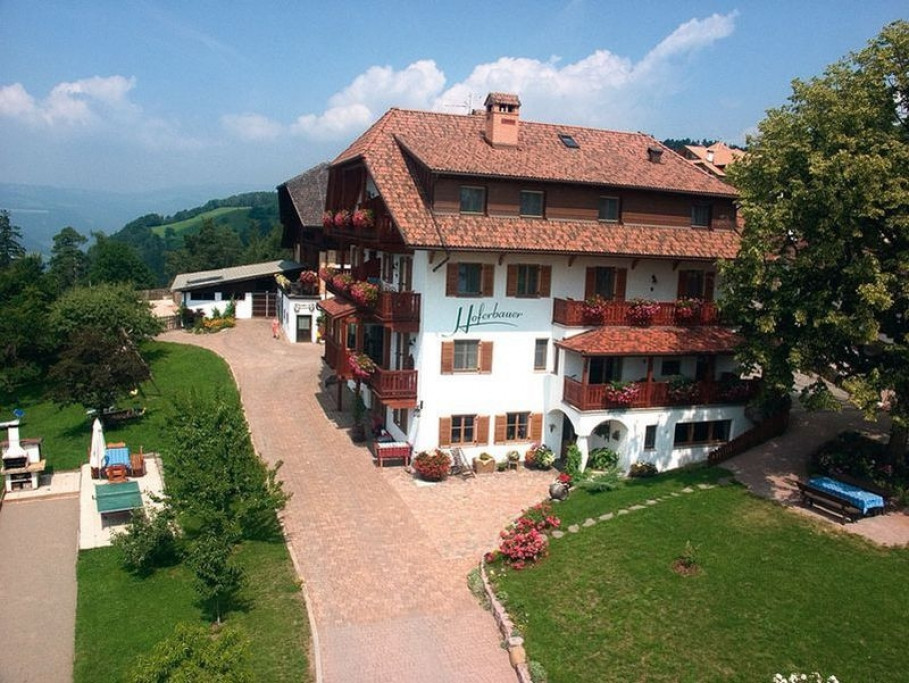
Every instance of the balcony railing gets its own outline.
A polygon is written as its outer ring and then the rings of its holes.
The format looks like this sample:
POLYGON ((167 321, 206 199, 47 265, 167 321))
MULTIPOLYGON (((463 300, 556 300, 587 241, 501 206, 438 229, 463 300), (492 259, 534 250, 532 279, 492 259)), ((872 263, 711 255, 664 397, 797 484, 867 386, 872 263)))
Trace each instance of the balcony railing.
MULTIPOLYGON (((628 301, 609 301, 600 306, 598 315, 591 315, 587 312, 584 301, 555 298, 553 302, 552 323, 571 327, 608 325, 617 326, 625 326, 634 324, 628 313, 634 304, 628 301)), ((659 302, 659 309, 650 321, 651 325, 663 326, 686 325, 710 325, 719 323, 716 305, 712 302, 703 302, 694 314, 686 318, 674 302, 659 302)))
POLYGON ((611 410, 618 409, 667 407, 683 405, 714 404, 732 403, 737 404, 747 403, 756 393, 759 380, 741 380, 731 383, 707 381, 695 382, 680 388, 674 387, 668 382, 636 382, 637 392, 630 401, 616 399, 611 384, 587 384, 565 376, 563 388, 563 401, 582 411, 611 410))
MULTIPOLYGON (((356 242, 375 243, 401 242, 401 235, 394 227, 391 217, 388 213, 381 198, 375 198, 360 205, 360 208, 372 210, 374 216, 373 225, 358 227, 351 223, 339 226, 333 223, 323 226, 324 234, 346 239, 356 242)), ((337 207, 334 211, 350 207, 337 207)))
POLYGON ((360 310, 373 316, 378 323, 391 325, 399 331, 415 332, 419 329, 421 298, 419 293, 409 292, 380 291, 374 303, 364 305, 352 300, 347 290, 338 286, 330 279, 325 281, 326 289, 345 301, 351 301, 357 305, 360 310))
POLYGON ((335 370, 336 374, 343 377, 349 376, 349 351, 343 346, 327 336, 324 340, 325 351, 323 355, 328 366, 335 370))
POLYGON ((395 403, 397 407, 412 407, 416 405, 417 389, 417 370, 387 370, 380 367, 367 378, 367 383, 377 397, 386 404, 395 403))

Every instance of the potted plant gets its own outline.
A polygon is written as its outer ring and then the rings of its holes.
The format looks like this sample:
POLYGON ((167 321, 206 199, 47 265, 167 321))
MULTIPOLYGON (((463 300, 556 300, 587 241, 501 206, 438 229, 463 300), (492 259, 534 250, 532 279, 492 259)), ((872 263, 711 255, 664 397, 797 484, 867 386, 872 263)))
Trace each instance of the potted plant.
POLYGON ((506 462, 505 464, 507 469, 512 469, 517 470, 520 459, 520 453, 516 450, 510 450, 506 455, 506 462))
POLYGON ((582 314, 584 322, 588 324, 600 324, 604 323, 606 316, 609 302, 605 298, 600 295, 593 295, 585 300, 582 306, 582 314))
POLYGON ((613 381, 604 389, 604 397, 607 402, 622 407, 627 407, 633 404, 638 397, 640 392, 640 388, 637 383, 629 382, 613 381))
POLYGON ((700 313, 703 302, 699 299, 693 298, 683 297, 675 300, 675 318, 677 323, 684 324, 688 324, 696 321, 700 313))
POLYGON ((649 299, 639 298, 631 300, 627 315, 630 324, 638 326, 646 326, 650 324, 659 311, 659 304, 655 301, 649 299))
POLYGON ((351 284, 349 288, 348 293, 351 298, 357 304, 364 307, 369 307, 374 306, 378 298, 379 289, 377 285, 364 281, 356 281, 351 284))
POLYGON ((496 470, 496 462, 492 455, 486 452, 483 452, 477 457, 473 459, 473 463, 474 471, 478 474, 493 474, 496 470))
POLYGON ((374 223, 374 215, 372 211, 368 209, 358 209, 353 212, 351 219, 353 226, 360 229, 373 227, 374 223))
POLYGON ((696 402, 699 396, 698 384, 693 379, 680 375, 672 377, 668 381, 668 396, 671 401, 675 403, 689 403, 696 402))
POLYGON ((322 223, 324 228, 328 228, 333 226, 334 222, 334 214, 330 211, 324 211, 322 215, 322 223))
POLYGON ((533 444, 525 454, 525 466, 530 468, 547 470, 552 466, 555 460, 555 456, 552 450, 544 444, 533 444))
POLYGON ((413 469, 423 480, 430 481, 441 481, 448 477, 451 469, 451 459, 449 455, 438 449, 431 451, 423 451, 414 458, 412 464, 413 469))
POLYGON ((564 472, 559 474, 558 479, 549 486, 549 494, 551 499, 561 501, 567 499, 569 494, 572 482, 572 478, 570 474, 564 472))
POLYGON ((347 210, 341 210, 336 212, 333 219, 334 226, 338 228, 342 228, 350 225, 351 219, 351 213, 347 210))
POLYGON ((314 270, 305 270, 300 273, 298 280, 302 291, 306 294, 310 294, 317 293, 318 289, 319 276, 314 270))

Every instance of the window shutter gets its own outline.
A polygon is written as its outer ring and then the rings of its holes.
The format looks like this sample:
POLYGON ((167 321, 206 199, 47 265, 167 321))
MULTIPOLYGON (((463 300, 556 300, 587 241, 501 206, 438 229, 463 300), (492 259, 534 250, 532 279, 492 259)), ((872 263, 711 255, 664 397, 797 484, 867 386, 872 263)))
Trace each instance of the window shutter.
POLYGON ((411 291, 412 285, 412 281, 413 261, 411 257, 402 258, 401 288, 400 286, 401 291, 411 291))
POLYGON ((688 270, 680 270, 678 275, 677 298, 684 298, 687 291, 688 270))
POLYGON ((451 417, 443 417, 439 419, 439 447, 446 447, 450 446, 451 440, 451 430, 452 422, 451 417))
POLYGON ((479 373, 492 373, 493 346, 493 342, 489 341, 481 341, 479 344, 479 348, 478 352, 479 356, 479 373))
POLYGON ((715 272, 707 272, 704 276, 704 285, 703 300, 710 302, 714 301, 715 278, 715 272))
POLYGON ((614 271, 614 299, 617 301, 626 301, 627 277, 627 268, 616 268, 614 271))
POLYGON ((495 420, 494 443, 498 444, 505 443, 506 439, 507 417, 506 415, 495 415, 495 420))
POLYGON ((551 282, 551 271, 552 269, 550 265, 544 265, 540 267, 539 282, 539 296, 545 298, 550 296, 551 282))
POLYGON ((475 436, 477 445, 484 445, 488 443, 489 435, 489 416, 476 416, 476 423, 475 436))
POLYGON ((483 264, 482 269, 482 296, 487 297, 492 297, 494 293, 494 284, 495 266, 491 264, 483 264))
POLYGON ((585 294, 584 296, 585 300, 591 297, 595 294, 596 282, 596 267, 589 267, 586 269, 585 286, 585 294))
POLYGON ((457 296, 458 290, 458 264, 449 262, 447 265, 446 274, 446 296, 457 296))
POLYGON ((506 296, 513 297, 517 295, 517 272, 518 268, 517 265, 507 265, 507 272, 506 296))
POLYGON ((442 342, 441 357, 441 374, 452 374, 454 371, 454 344, 453 340, 448 342, 442 342))
POLYGON ((530 414, 530 439, 534 442, 542 442, 543 434, 543 414, 530 414))

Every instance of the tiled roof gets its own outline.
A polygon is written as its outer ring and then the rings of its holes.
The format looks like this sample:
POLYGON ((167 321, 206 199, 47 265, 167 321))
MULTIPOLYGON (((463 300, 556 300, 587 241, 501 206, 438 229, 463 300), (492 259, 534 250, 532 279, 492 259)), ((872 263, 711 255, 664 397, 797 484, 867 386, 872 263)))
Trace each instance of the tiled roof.
POLYGON ((321 226, 328 180, 329 163, 323 162, 294 177, 278 186, 279 193, 283 188, 287 191, 298 217, 300 224, 306 226, 321 226))
POLYGON ((660 164, 648 161, 648 148, 667 149, 649 135, 520 121, 519 145, 515 148, 493 148, 484 139, 485 114, 459 115, 392 109, 335 159, 334 166, 362 159, 406 244, 413 247, 446 248, 457 246, 499 250, 538 250, 541 244, 551 245, 551 250, 566 253, 596 252, 638 255, 730 257, 738 251, 738 236, 732 232, 624 226, 609 233, 597 222, 524 221, 509 219, 433 215, 414 178, 420 166, 438 174, 526 179, 541 182, 562 182, 681 193, 707 197, 736 198, 736 190, 675 154, 663 154, 660 164), (559 138, 559 133, 573 136, 579 148, 568 148, 559 138))
POLYGON ((722 142, 717 142, 708 147, 697 145, 686 145, 686 149, 691 153, 691 157, 707 162, 709 152, 713 152, 713 156, 712 165, 721 169, 746 155, 744 151, 730 147, 722 142))
POLYGON ((356 312, 356 306, 348 302, 342 302, 337 299, 329 298, 317 302, 316 306, 323 311, 330 317, 335 318, 348 316, 356 312))
POLYGON ((171 291, 188 291, 213 287, 221 284, 256 279, 290 271, 301 270, 303 266, 295 261, 289 260, 272 261, 198 272, 177 274, 171 286, 171 291))
POLYGON ((559 347, 585 355, 623 356, 628 355, 670 355, 732 352, 741 342, 741 337, 730 329, 716 326, 678 327, 638 327, 605 326, 556 342, 559 347))

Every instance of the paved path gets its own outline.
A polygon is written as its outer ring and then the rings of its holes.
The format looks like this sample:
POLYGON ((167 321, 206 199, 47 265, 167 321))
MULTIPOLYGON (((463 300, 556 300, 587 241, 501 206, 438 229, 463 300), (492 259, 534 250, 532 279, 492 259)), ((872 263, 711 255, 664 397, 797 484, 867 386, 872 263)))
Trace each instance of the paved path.
POLYGON ((366 449, 351 442, 346 429, 350 423, 349 402, 341 414, 335 410, 336 387, 325 390, 321 346, 272 340, 268 320, 241 321, 234 329, 212 335, 193 335, 178 331, 165 333, 162 340, 200 345, 212 349, 228 361, 239 386, 256 449, 268 462, 285 461, 280 475, 292 497, 283 519, 297 567, 305 582, 310 611, 315 623, 316 659, 325 683, 383 682, 498 683, 516 680, 491 615, 481 609, 466 587, 466 574, 483 552, 493 547, 499 531, 525 507, 543 499, 553 475, 528 470, 420 486, 399 467, 376 469, 366 449))
POLYGON ((5 501, 0 516, 0 640, 0 683, 39 683, 72 681, 73 671, 75 619, 77 594, 76 585, 77 535, 79 515, 79 501, 77 493, 64 498, 5 501))

